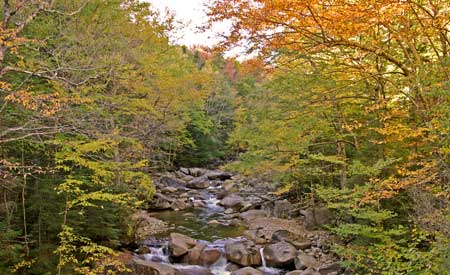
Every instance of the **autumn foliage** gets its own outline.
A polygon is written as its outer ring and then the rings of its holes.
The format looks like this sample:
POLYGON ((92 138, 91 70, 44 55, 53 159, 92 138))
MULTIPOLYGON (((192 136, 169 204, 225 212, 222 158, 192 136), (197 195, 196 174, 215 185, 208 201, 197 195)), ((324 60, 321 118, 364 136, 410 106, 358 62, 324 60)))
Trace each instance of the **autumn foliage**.
POLYGON ((215 0, 209 7, 210 23, 226 20, 232 23, 231 31, 221 45, 225 49, 239 46, 256 55, 272 69, 265 75, 265 79, 252 82, 250 86, 243 86, 237 116, 238 124, 232 136, 233 143, 243 153, 238 161, 230 166, 236 169, 260 175, 264 173, 292 188, 282 188, 282 192, 295 189, 301 194, 306 191, 318 194, 319 200, 346 217, 335 231, 349 244, 336 249, 362 274, 436 274, 443 272, 432 269, 425 260, 421 263, 405 251, 416 251, 416 246, 407 247, 401 242, 406 239, 420 247, 415 227, 429 237, 420 236, 422 241, 440 236, 443 244, 436 247, 442 257, 449 235, 449 182, 450 178, 449 131, 450 99, 449 95, 450 65, 450 1, 315 1, 215 0), (386 252, 383 256, 375 252, 381 249, 386 252))

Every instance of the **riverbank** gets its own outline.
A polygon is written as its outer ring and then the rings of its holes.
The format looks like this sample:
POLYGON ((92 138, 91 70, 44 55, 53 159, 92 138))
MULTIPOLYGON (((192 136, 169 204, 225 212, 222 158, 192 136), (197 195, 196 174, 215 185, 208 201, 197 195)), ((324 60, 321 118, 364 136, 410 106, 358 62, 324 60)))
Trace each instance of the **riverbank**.
POLYGON ((254 182, 241 176, 221 171, 195 168, 178 171, 161 175, 155 180, 157 188, 156 200, 149 204, 147 212, 141 212, 140 215, 148 215, 147 222, 142 222, 135 231, 137 247, 128 263, 134 270, 132 274, 185 275, 195 274, 222 275, 273 275, 277 274, 302 275, 326 275, 349 274, 339 264, 339 259, 329 250, 334 238, 324 231, 309 229, 332 221, 331 214, 322 209, 295 209, 288 200, 276 196, 270 192, 270 186, 254 182), (160 230, 154 230, 155 224, 161 226, 160 230))

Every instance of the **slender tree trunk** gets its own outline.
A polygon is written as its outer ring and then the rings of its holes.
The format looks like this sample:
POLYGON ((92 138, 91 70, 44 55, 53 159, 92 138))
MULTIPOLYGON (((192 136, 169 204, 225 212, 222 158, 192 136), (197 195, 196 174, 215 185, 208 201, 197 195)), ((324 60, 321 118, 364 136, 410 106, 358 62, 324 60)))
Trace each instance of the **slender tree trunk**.
POLYGON ((347 166, 345 162, 346 160, 346 147, 344 142, 337 142, 337 147, 338 155, 339 159, 343 162, 340 166, 340 185, 341 189, 343 189, 347 187, 347 174, 346 172, 347 166))

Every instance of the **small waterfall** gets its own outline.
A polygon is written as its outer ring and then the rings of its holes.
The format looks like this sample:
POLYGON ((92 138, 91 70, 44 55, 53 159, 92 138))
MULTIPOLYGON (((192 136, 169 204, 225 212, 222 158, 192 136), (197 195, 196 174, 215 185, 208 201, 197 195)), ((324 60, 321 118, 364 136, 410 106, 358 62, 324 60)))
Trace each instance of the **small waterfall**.
POLYGON ((261 247, 259 251, 261 256, 262 266, 259 268, 258 269, 264 273, 266 275, 277 275, 283 272, 282 271, 282 270, 275 268, 267 267, 266 261, 264 255, 264 247, 261 247))
POLYGON ((169 263, 169 256, 167 252, 167 246, 163 246, 159 247, 150 247, 151 252, 143 255, 146 261, 160 262, 163 263, 169 263))
POLYGON ((267 268, 266 261, 264 257, 264 247, 260 248, 259 252, 260 250, 260 253, 262 262, 262 266, 265 270, 267 268))
POLYGON ((228 271, 227 272, 226 267, 228 263, 225 257, 223 256, 221 256, 217 262, 213 264, 210 268, 211 272, 215 275, 228 275, 232 273, 228 271))

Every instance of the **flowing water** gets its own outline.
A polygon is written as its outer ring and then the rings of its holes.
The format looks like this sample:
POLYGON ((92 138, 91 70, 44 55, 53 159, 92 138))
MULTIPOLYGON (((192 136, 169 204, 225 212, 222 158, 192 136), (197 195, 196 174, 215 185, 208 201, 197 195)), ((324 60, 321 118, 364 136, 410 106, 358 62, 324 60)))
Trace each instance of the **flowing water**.
POLYGON ((224 208, 218 205, 219 200, 212 195, 206 202, 206 208, 197 208, 180 211, 170 211, 172 210, 157 212, 153 213, 153 216, 168 223, 170 227, 169 231, 161 235, 162 238, 172 232, 176 232, 184 234, 200 240, 212 241, 227 238, 235 238, 241 236, 245 230, 245 226, 236 226, 230 225, 230 221, 224 214, 224 208), (217 221, 217 223, 211 223, 211 221, 217 221))
MULTIPOLYGON (((224 213, 224 208, 218 205, 219 200, 211 193, 206 201, 206 207, 191 209, 180 211, 163 211, 153 213, 153 216, 166 222, 170 225, 169 231, 145 243, 150 249, 151 252, 143 255, 145 260, 170 264, 168 244, 167 237, 170 232, 178 232, 190 236, 204 243, 209 248, 215 248, 222 250, 222 255, 217 262, 209 267, 210 271, 215 275, 228 275, 232 273, 226 270, 228 262, 224 256, 225 249, 224 248, 226 243, 238 240, 242 240, 242 235, 246 228, 242 226, 231 225, 229 219, 224 213)), ((259 268, 266 275, 273 275, 280 274, 281 270, 267 267, 262 248, 260 251, 263 261, 263 266, 259 268)), ((178 269, 195 269, 196 267, 191 265, 177 264, 172 264, 172 266, 178 269)))

